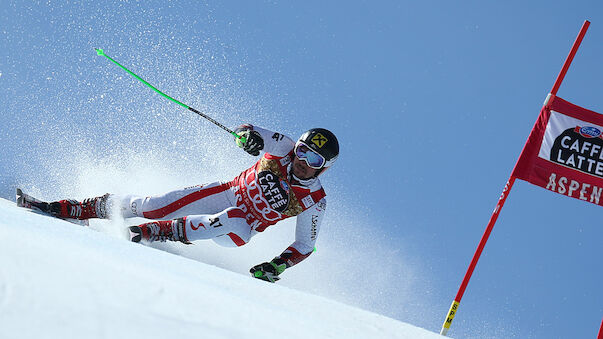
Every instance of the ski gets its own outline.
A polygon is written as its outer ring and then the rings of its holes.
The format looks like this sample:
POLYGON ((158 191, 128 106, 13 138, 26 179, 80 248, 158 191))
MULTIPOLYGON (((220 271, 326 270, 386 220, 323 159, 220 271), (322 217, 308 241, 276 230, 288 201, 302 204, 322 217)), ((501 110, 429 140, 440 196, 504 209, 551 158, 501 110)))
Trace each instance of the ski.
POLYGON ((46 202, 40 200, 29 195, 24 193, 20 188, 16 188, 16 203, 18 207, 25 208, 35 213, 56 218, 63 220, 82 226, 89 226, 89 220, 82 220, 67 218, 60 218, 52 214, 50 208, 50 204, 46 202))

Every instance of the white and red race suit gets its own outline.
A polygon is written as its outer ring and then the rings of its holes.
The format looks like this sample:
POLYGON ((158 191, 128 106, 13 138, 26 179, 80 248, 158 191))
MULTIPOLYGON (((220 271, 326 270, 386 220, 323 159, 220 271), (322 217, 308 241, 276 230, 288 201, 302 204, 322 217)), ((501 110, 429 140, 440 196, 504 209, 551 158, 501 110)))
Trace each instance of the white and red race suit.
POLYGON ((295 240, 280 256, 290 268, 312 254, 326 207, 325 193, 318 178, 303 180, 295 179, 292 174, 291 164, 295 142, 285 135, 250 125, 243 125, 247 128, 258 132, 263 137, 265 153, 254 165, 229 182, 216 182, 169 192, 163 195, 149 197, 127 196, 121 201, 121 209, 124 217, 142 217, 152 219, 168 219, 183 218, 185 222, 184 233, 186 240, 212 239, 219 244, 225 246, 241 246, 249 242, 251 237, 282 220, 291 217, 296 217, 296 225, 295 240))

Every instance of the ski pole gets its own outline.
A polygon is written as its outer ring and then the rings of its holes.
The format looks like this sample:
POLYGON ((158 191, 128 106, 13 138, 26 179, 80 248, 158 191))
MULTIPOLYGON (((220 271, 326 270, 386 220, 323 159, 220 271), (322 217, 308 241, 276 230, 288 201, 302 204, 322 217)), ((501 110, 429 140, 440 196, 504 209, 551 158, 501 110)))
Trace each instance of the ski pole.
POLYGON ((96 48, 97 54, 99 56, 103 56, 124 70, 132 76, 156 92, 162 96, 179 105, 186 108, 191 111, 197 114, 211 122, 217 126, 228 132, 244 144, 247 142, 246 138, 237 134, 233 131, 215 120, 207 115, 177 100, 167 95, 143 79, 139 76, 128 69, 119 63, 109 56, 104 53, 102 49, 96 48))

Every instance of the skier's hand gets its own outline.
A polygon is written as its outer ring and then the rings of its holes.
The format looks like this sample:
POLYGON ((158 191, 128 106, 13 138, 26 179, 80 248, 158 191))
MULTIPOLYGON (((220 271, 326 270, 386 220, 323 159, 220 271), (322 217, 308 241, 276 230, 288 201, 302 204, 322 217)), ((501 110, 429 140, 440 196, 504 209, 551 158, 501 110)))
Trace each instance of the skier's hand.
POLYGON ((248 153, 256 157, 264 147, 264 142, 261 136, 258 132, 247 129, 248 130, 237 131, 237 135, 245 138, 247 142, 243 143, 240 138, 235 139, 238 147, 242 148, 244 150, 248 153))
POLYGON ((285 263, 275 259, 269 263, 267 262, 257 265, 251 268, 250 271, 253 277, 266 281, 273 283, 281 279, 277 276, 285 271, 286 267, 285 263))

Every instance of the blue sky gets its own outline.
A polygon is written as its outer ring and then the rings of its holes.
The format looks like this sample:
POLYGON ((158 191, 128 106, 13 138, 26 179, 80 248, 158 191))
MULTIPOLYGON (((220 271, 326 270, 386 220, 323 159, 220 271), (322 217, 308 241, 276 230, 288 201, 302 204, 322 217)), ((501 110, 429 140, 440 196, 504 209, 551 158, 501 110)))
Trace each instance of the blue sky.
MULTIPOLYGON (((438 332, 498 198, 548 93, 585 18, 592 24, 558 94, 568 101, 602 113, 603 67, 603 4, 599 1, 466 1, 375 1, 323 2, 253 1, 213 2, 182 1, 64 2, 3 2, 0 6, 0 87, 1 197, 11 198, 17 184, 51 198, 92 191, 100 184, 110 185, 110 178, 91 178, 77 171, 82 162, 127 171, 126 163, 153 162, 134 171, 141 178, 160 167, 187 184, 233 177, 253 161, 238 151, 227 134, 148 90, 93 51, 97 46, 167 93, 231 126, 250 122, 297 137, 304 130, 319 126, 329 128, 340 138, 341 158, 322 178, 329 197, 329 212, 320 241, 330 242, 372 238, 381 249, 366 248, 371 260, 361 261, 359 284, 370 286, 370 277, 397 267, 413 267, 412 298, 365 307, 438 332), (353 229, 339 223, 350 218, 356 220, 353 229), (219 178, 202 173, 224 174, 219 178)), ((602 208, 517 181, 463 299, 449 335, 456 337, 579 338, 595 337, 603 315, 602 273, 603 235, 602 208)), ((401 275, 390 284, 393 289, 409 277, 401 275)), ((330 265, 337 265, 347 254, 332 256, 330 265)), ((150 191, 160 188, 147 183, 150 191)))

